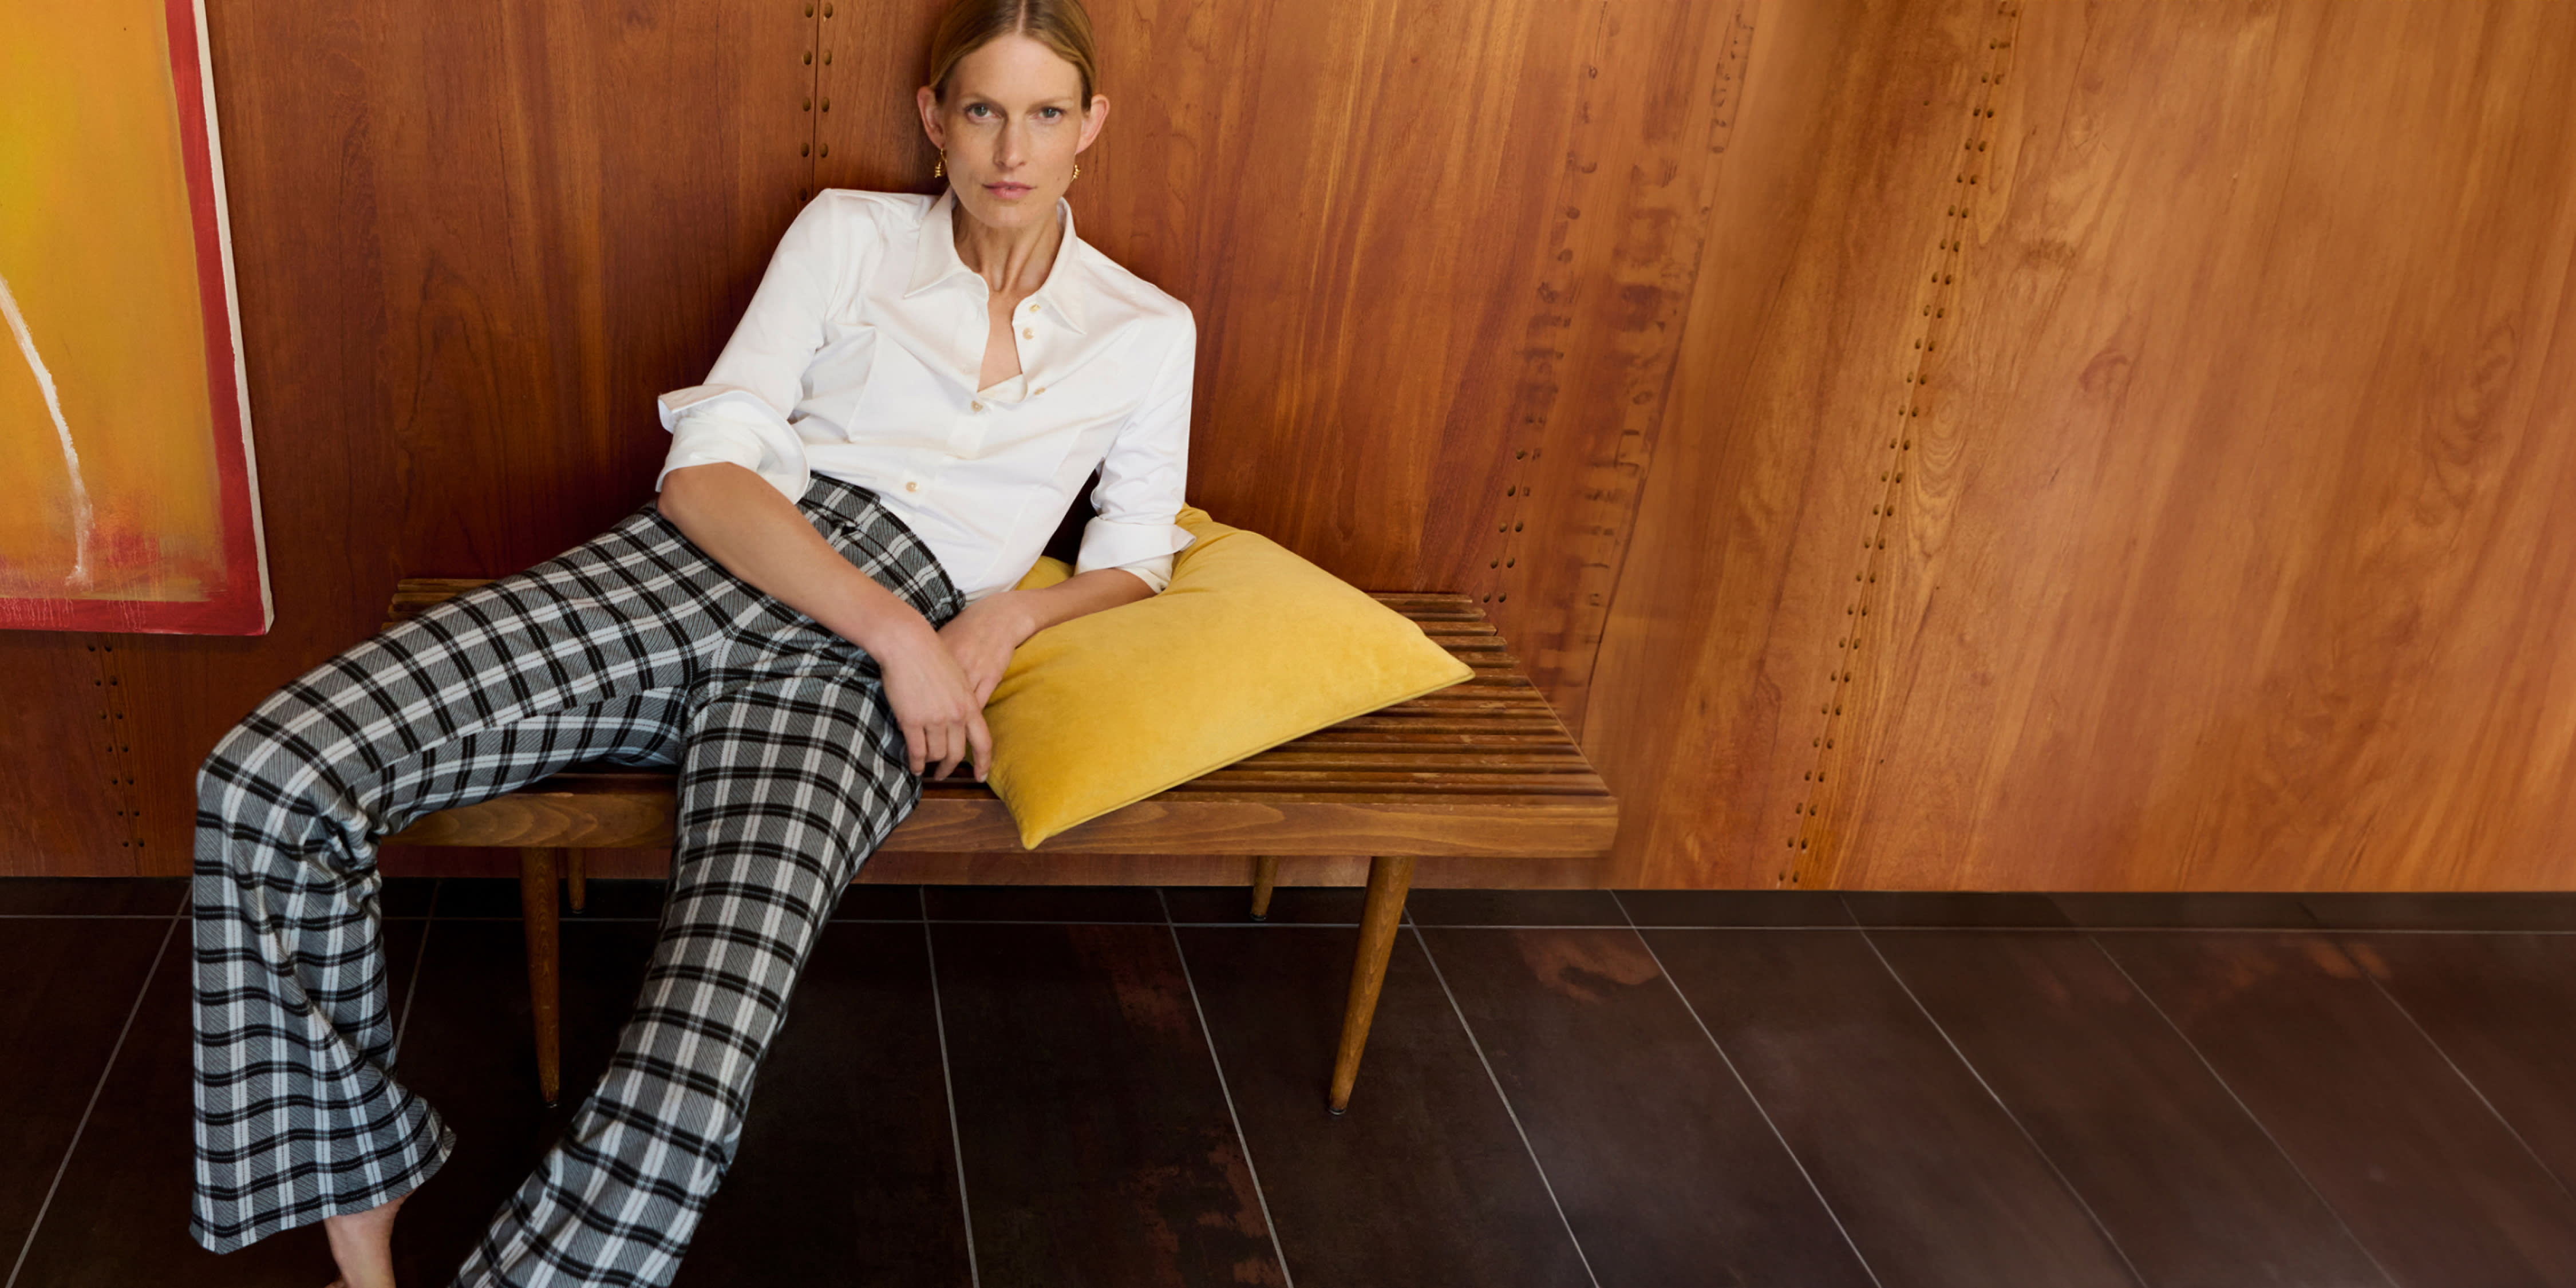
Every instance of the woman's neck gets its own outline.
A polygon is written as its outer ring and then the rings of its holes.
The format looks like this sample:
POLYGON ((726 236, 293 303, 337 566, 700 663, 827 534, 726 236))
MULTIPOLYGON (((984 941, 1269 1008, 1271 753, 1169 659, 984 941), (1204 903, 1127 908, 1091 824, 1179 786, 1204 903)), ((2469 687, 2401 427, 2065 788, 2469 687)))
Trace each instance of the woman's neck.
POLYGON ((953 209, 954 246, 962 262, 983 277, 994 294, 1005 296, 1025 296, 1043 285, 1063 238, 1062 219, 1056 212, 1028 228, 1019 230, 995 229, 974 219, 960 204, 953 209))

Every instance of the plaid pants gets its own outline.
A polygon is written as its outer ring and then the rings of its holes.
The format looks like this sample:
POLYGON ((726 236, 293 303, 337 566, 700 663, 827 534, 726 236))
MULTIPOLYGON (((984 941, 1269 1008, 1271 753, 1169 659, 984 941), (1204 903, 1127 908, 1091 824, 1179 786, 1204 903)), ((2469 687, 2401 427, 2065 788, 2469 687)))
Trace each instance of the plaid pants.
MULTIPOLYGON (((875 661, 853 644, 725 571, 648 505, 600 536, 542 564, 453 598, 326 661, 272 695, 219 742, 200 772, 193 889, 196 1181, 191 1234, 216 1253, 325 1217, 368 1210, 416 1188, 447 1159, 454 1138, 429 1105, 393 1079, 393 1025, 380 940, 376 839, 427 813, 504 794, 582 761, 680 768, 673 879, 647 979, 604 1078, 459 1272, 459 1284, 667 1284, 734 1152, 753 1079, 820 928, 859 867, 920 799, 875 661)), ((965 603, 929 549, 868 491, 818 476, 798 507, 837 551, 939 626, 965 603)))

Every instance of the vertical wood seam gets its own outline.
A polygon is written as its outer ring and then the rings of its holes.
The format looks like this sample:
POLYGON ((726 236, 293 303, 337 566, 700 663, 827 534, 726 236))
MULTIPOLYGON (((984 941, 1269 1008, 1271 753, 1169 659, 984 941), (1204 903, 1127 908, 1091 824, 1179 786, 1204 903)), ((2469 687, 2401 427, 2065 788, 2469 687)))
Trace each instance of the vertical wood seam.
MULTIPOLYGON (((1518 467, 1506 470, 1509 478, 1480 603, 1508 602, 1506 581, 1519 552, 1513 538, 1524 525, 1531 464, 1541 452, 1545 425, 1554 413, 1557 387, 1553 368, 1568 355, 1556 346, 1559 334, 1574 323, 1569 306, 1578 285, 1543 266, 1535 289, 1539 307, 1524 353, 1518 391, 1507 412, 1498 451, 1520 438, 1523 444, 1513 448, 1518 467)), ((1550 196, 1551 221, 1545 244, 1551 254, 1542 262, 1553 265, 1570 238, 1587 177, 1598 169, 1598 161, 1584 162, 1580 157, 1580 125, 1591 118, 1591 83, 1597 80, 1610 30, 1610 3, 1597 4, 1587 51, 1582 59, 1572 113, 1577 128, 1568 130, 1568 153, 1550 196)))
POLYGON ((1762 0, 1738 0, 1726 10, 1681 23, 1669 48, 1697 50, 1671 70, 1674 99, 1650 92, 1645 101, 1688 111, 1693 123, 1669 135, 1649 131, 1656 147, 1605 174, 1600 163, 1624 155, 1602 146, 1615 114, 1597 113, 1591 87, 1646 36, 1621 37, 1624 23, 1640 23, 1654 6, 1605 4, 1579 76, 1562 168, 1552 190, 1537 302, 1521 343, 1497 451, 1520 438, 1528 453, 1499 464, 1508 484, 1501 508, 1479 512, 1498 521, 1486 574, 1474 574, 1470 546, 1463 581, 1507 623, 1516 611, 1538 681, 1570 730, 1582 737, 1593 674, 1679 361, 1695 273, 1703 260, 1762 0), (1556 585, 1552 602, 1511 610, 1508 590, 1533 578, 1556 585), (1540 511, 1529 506, 1531 477, 1548 471, 1571 495, 1540 511), (1586 457, 1572 471, 1535 465, 1552 434, 1586 457), (1616 371, 1611 398, 1568 403, 1568 387, 1616 371), (1601 260, 1551 282, 1551 265, 1572 263, 1578 243, 1601 260), (1523 545, 1526 522, 1535 515, 1543 524, 1540 536, 1523 545), (1517 569, 1523 553, 1548 566, 1534 574, 1517 569), (1574 225, 1588 210, 1597 224, 1587 235, 1574 225))
MULTIPOLYGON (((1543 427, 1553 414, 1557 389, 1551 374, 1544 399, 1534 408, 1526 397, 1517 400, 1505 419, 1503 448, 1518 436, 1528 445, 1515 448, 1504 508, 1481 602, 1508 602, 1507 581, 1520 553, 1531 474, 1542 451, 1543 427)), ((1703 179, 1703 190, 1713 189, 1722 172, 1722 159, 1730 144, 1754 28, 1746 13, 1751 4, 1740 4, 1727 21, 1708 113, 1707 153, 1714 159, 1703 179)), ((1568 239, 1585 183, 1579 178, 1597 172, 1599 160, 1586 162, 1571 148, 1551 208, 1558 212, 1547 245, 1560 250, 1568 239)), ((1559 330, 1573 326, 1572 314, 1553 314, 1547 310, 1570 306, 1579 286, 1571 280, 1554 286, 1543 268, 1537 290, 1544 320, 1559 330)), ((1582 64, 1584 81, 1593 81, 1608 61, 1609 5, 1601 5, 1589 55, 1582 64)), ((1674 361, 1665 362, 1655 408, 1660 418, 1678 360, 1679 338, 1673 344, 1674 361)), ((1543 358, 1549 368, 1567 354, 1533 338, 1524 357, 1543 358)), ((1576 121, 1588 121, 1592 113, 1587 91, 1578 90, 1575 106, 1576 121)), ((1589 659, 1597 661, 1600 621, 1595 620, 1590 641, 1589 659)), ((1707 203, 1699 208, 1699 238, 1707 237, 1707 203)), ((1694 245, 1689 262, 1699 264, 1701 247, 1694 245)), ((1602 606, 1615 596, 1616 572, 1602 606)), ((1639 460, 1635 465, 1641 478, 1651 460, 1639 460)), ((1622 534, 1619 554, 1624 567, 1626 534, 1622 534)), ((1582 685, 1588 691, 1590 672, 1587 665, 1582 685)), ((1686 311, 1688 292, 1680 296, 1686 311)))
POLYGON ((1880 608, 1879 625, 1884 627, 1891 577, 1881 577, 1906 550, 1896 519, 1920 418, 1927 407, 1940 344, 1957 330, 1956 307, 1969 214, 1984 191, 1996 92, 2009 68, 2022 0, 1994 0, 1985 43, 1986 66, 1973 90, 1951 190, 1909 306, 1910 347, 1899 359, 1903 380, 1888 430, 1885 441, 1879 485, 1863 523, 1862 548, 1822 698, 1811 768, 1802 775, 1802 798, 1795 804, 1796 829, 1786 841, 1788 863, 1775 875, 1775 886, 1834 888, 1850 831, 1841 811, 1851 776, 1846 768, 1861 707, 1854 666, 1870 635, 1871 608, 1880 608), (1895 556, 1887 554, 1890 536, 1900 537, 1895 556))
POLYGON ((113 643, 88 644, 97 672, 94 682, 99 707, 99 737, 105 752, 103 761, 109 772, 109 797, 120 849, 127 852, 127 874, 142 872, 140 850, 144 843, 137 793, 138 776, 131 741, 133 735, 128 715, 122 671, 113 643))
POLYGON ((800 151, 804 172, 798 191, 799 209, 816 191, 818 157, 829 145, 820 132, 820 119, 827 106, 819 106, 822 68, 830 62, 831 51, 823 36, 823 23, 830 15, 833 0, 807 0, 803 10, 809 29, 807 42, 804 104, 807 135, 800 151))

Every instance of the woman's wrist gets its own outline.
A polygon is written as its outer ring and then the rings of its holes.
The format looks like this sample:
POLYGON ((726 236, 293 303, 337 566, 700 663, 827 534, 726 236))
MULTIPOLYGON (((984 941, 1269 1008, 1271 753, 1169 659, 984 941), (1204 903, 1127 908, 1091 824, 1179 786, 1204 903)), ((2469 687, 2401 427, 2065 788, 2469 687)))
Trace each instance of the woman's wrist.
POLYGON ((1044 627, 1043 607, 1035 591, 1017 588, 998 591, 979 603, 980 607, 1008 628, 1007 635, 1014 648, 1044 627))
POLYGON ((938 638, 926 618, 915 608, 871 578, 851 568, 852 590, 840 603, 833 619, 821 623, 879 660, 903 656, 938 638))
POLYGON ((1009 605, 1025 628, 1023 639, 1047 628, 1109 608, 1152 597, 1154 592, 1143 579, 1124 569, 1095 570, 1042 588, 1005 592, 1013 597, 1009 605))

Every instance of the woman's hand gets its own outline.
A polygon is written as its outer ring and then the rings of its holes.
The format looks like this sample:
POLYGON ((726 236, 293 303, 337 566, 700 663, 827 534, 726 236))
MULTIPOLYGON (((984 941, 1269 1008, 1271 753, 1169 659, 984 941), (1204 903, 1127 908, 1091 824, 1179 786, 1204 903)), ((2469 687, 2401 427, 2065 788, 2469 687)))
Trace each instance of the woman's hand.
POLYGON ((924 759, 946 759, 934 777, 942 778, 971 747, 976 781, 984 781, 991 767, 991 737, 981 713, 1020 645, 1042 628, 1092 612, 1151 596, 1144 581, 1120 569, 1095 570, 1042 590, 1004 590, 972 602, 932 634, 925 619, 914 613, 909 624, 923 633, 899 632, 879 656, 887 692, 905 732, 916 774, 923 769, 924 759))
POLYGON ((909 769, 918 775, 937 761, 936 779, 945 779, 962 759, 971 759, 975 781, 984 781, 992 760, 991 736, 981 713, 984 698, 941 636, 916 612, 908 628, 889 632, 876 653, 884 688, 906 741, 909 769))
POLYGON ((1024 591, 1001 591, 969 604, 939 630, 939 636, 957 662, 980 710, 1006 671, 1014 652, 1038 628, 1021 602, 1024 591))

